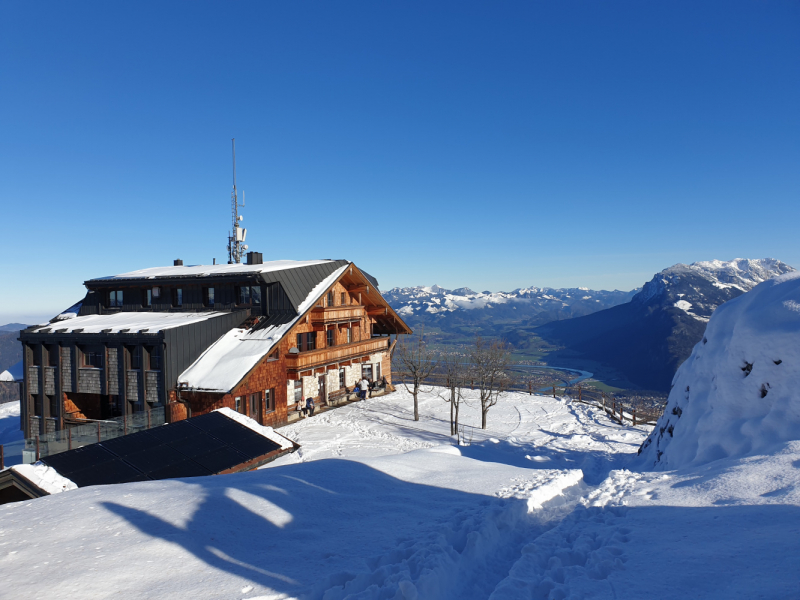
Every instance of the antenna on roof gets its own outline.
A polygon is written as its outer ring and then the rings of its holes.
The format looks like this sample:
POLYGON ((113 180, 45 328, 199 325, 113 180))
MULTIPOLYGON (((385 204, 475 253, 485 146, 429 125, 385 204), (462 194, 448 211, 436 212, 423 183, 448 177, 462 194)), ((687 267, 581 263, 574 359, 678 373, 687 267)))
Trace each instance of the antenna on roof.
POLYGON ((240 223, 244 216, 238 214, 238 209, 244 207, 244 202, 239 206, 237 193, 236 180, 235 143, 235 137, 232 141, 233 167, 233 189, 231 195, 232 225, 231 233, 228 237, 228 251, 229 257, 228 264, 241 263, 242 254, 242 250, 247 248, 244 244, 246 237, 247 230, 240 227, 240 223))

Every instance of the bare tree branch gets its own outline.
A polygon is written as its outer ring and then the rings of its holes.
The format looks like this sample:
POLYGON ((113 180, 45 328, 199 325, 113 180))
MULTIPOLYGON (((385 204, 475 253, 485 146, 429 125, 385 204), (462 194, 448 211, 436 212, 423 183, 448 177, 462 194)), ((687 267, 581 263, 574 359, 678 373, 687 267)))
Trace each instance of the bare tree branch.
POLYGON ((426 346, 424 342, 424 328, 415 342, 407 343, 405 339, 397 346, 397 356, 400 367, 400 377, 407 391, 413 395, 414 403, 414 420, 419 421, 418 396, 421 386, 436 368, 437 363, 432 352, 426 346))
POLYGON ((510 360, 510 350, 505 341, 494 341, 490 343, 477 336, 470 355, 471 363, 470 367, 472 380, 479 393, 482 417, 482 429, 486 429, 488 412, 491 407, 496 405, 501 394, 508 389, 512 381, 509 374, 510 360))

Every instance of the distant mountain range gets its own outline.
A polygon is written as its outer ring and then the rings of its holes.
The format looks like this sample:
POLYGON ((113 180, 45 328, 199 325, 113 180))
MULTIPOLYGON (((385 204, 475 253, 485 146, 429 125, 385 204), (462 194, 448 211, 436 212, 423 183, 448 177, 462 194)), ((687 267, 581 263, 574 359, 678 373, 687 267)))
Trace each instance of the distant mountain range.
POLYGON ((501 335, 510 324, 523 324, 527 326, 536 326, 557 320, 568 319, 589 314, 630 301, 636 291, 595 291, 584 288, 557 289, 532 287, 520 288, 510 292, 476 292, 467 288, 449 290, 435 285, 430 287, 394 288, 382 293, 385 298, 410 326, 418 329, 422 324, 429 330, 433 327, 445 332, 466 334, 501 335))
POLYGON ((750 290, 759 283, 795 269, 780 260, 768 259, 699 262, 688 265, 678 264, 659 272, 627 303, 577 318, 545 324, 535 330, 540 337, 552 344, 564 347, 574 355, 610 366, 635 384, 650 390, 668 391, 677 368, 690 354, 694 345, 702 339, 706 324, 717 306, 750 290))

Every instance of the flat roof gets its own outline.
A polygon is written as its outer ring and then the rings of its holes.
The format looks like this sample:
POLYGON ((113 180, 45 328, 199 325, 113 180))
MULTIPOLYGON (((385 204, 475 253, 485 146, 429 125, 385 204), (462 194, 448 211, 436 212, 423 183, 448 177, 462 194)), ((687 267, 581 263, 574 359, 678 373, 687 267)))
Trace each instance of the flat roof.
POLYGON ((139 332, 154 333, 199 322, 228 314, 230 313, 210 311, 195 313, 137 312, 121 312, 104 315, 89 315, 76 317, 51 323, 45 323, 28 330, 27 333, 70 333, 81 329, 80 333, 119 333, 124 329, 134 333, 139 332))

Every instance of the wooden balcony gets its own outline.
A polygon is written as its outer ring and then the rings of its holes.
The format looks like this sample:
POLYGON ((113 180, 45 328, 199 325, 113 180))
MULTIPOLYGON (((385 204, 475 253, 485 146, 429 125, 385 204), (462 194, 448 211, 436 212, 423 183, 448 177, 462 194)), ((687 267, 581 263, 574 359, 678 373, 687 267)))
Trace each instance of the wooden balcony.
POLYGON ((310 319, 314 327, 322 327, 328 325, 356 321, 366 316, 365 306, 359 305, 341 305, 343 306, 317 307, 311 310, 310 319))
POLYGON ((287 371, 291 373, 309 370, 329 365, 352 360, 371 354, 387 350, 389 342, 388 336, 355 342, 349 344, 308 351, 297 354, 289 354, 285 355, 287 371))

